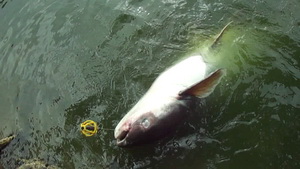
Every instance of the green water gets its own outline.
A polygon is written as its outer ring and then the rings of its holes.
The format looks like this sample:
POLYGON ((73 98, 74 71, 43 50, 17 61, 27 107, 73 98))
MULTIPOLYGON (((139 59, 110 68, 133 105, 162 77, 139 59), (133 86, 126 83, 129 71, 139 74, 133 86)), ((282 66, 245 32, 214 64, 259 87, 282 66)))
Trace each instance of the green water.
POLYGON ((300 5, 298 0, 253 1, 245 0, 228 1, 208 0, 122 0, 87 0, 67 1, 1 0, 0 16, 0 138, 13 133, 17 134, 16 139, 2 152, 0 162, 4 168, 14 168, 19 165, 21 159, 39 158, 50 164, 54 164, 64 168, 167 168, 173 169, 228 168, 300 168, 300 5), (124 115, 147 90, 159 73, 175 62, 194 51, 200 51, 213 66, 227 68, 227 75, 211 96, 200 101, 191 118, 177 130, 175 134, 155 144, 128 149, 116 147, 112 130, 104 130, 95 137, 88 138, 81 135, 79 131, 79 124, 85 120, 90 119, 100 122, 103 128, 113 129, 124 115), (230 21, 233 21, 216 50, 208 53, 205 48, 211 39, 230 21))

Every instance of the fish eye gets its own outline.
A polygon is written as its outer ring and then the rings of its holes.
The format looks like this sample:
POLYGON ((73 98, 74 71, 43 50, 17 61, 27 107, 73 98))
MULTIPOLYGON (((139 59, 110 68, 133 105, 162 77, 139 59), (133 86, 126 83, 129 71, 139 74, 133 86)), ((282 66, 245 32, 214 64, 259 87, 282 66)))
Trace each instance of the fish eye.
POLYGON ((144 119, 143 119, 141 123, 143 126, 143 127, 148 128, 150 125, 150 121, 146 118, 144 119))

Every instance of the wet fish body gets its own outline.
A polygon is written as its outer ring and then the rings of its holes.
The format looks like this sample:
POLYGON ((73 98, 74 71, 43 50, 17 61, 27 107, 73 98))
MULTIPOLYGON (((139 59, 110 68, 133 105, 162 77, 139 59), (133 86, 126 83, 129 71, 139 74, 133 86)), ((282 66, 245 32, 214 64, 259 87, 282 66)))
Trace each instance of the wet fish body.
POLYGON ((156 79, 150 88, 142 98, 138 102, 122 119, 116 127, 114 135, 117 140, 117 146, 131 146, 146 143, 157 140, 163 137, 182 123, 182 122, 188 115, 190 106, 192 103, 195 96, 202 98, 208 96, 214 89, 224 74, 224 69, 219 69, 206 77, 207 69, 207 65, 203 60, 201 55, 196 55, 187 58, 176 64, 165 71, 156 79))

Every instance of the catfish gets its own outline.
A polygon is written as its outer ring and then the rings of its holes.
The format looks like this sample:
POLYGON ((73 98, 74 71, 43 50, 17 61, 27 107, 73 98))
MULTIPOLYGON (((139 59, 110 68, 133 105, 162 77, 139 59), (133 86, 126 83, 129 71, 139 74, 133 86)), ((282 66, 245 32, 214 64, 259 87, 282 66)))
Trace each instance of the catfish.
MULTIPOLYGON (((222 78, 225 74, 226 70, 221 68, 207 75, 209 65, 203 60, 203 56, 201 54, 197 54, 188 57, 167 69, 162 73, 158 77, 153 83, 149 89, 130 111, 125 115, 115 128, 114 135, 117 141, 117 145, 121 147, 125 147, 149 143, 156 141, 163 138, 183 123, 185 119, 189 116, 191 104, 195 101, 194 97, 201 98, 205 98, 211 94, 219 83, 222 78)), ((215 48, 220 38, 229 24, 225 26, 211 45, 211 49, 215 48)))

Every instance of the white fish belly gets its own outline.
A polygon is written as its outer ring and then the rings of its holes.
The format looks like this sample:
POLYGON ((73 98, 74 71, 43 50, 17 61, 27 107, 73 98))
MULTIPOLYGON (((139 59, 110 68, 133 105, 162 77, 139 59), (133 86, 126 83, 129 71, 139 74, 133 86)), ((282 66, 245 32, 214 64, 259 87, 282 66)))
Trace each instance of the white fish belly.
POLYGON ((203 61, 202 56, 198 55, 197 55, 186 58, 168 69, 161 74, 155 81, 152 86, 149 90, 150 93, 163 93, 167 95, 171 94, 172 95, 176 95, 182 90, 184 90, 194 84, 204 79, 207 69, 206 63, 203 61))

